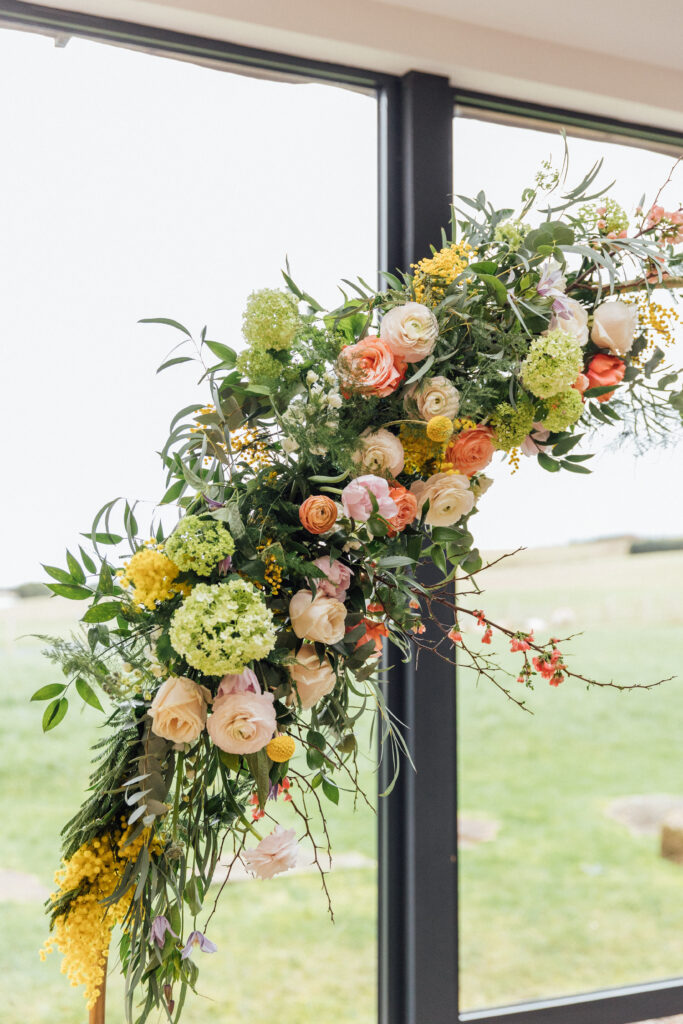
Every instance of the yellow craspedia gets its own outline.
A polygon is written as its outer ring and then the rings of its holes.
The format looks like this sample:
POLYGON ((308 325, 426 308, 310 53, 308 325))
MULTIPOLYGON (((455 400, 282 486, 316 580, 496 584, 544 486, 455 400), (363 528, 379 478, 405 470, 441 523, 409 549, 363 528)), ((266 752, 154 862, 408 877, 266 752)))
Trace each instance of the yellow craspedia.
POLYGON ((274 762, 280 763, 288 761, 294 754, 296 747, 294 739, 288 735, 279 735, 269 741, 266 747, 266 752, 269 758, 274 762))
POLYGON ((453 432, 453 423, 450 418, 442 415, 438 415, 433 417, 428 421, 426 429, 427 437, 431 440, 437 443, 442 443, 449 439, 453 432))

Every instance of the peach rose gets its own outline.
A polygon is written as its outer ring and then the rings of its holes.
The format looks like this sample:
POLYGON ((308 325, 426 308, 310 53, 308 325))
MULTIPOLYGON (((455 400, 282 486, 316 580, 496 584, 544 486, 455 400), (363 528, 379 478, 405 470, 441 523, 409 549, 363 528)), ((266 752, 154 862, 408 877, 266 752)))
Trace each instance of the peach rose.
POLYGON ((338 360, 338 369, 342 384, 347 389, 382 398, 393 394, 398 388, 405 375, 406 361, 396 358, 390 347, 380 338, 368 336, 355 344, 343 347, 338 360))
POLYGON ((479 426, 470 430, 464 430, 451 442, 446 451, 445 458, 461 473, 471 476, 487 467, 490 463, 496 450, 494 444, 495 432, 491 427, 479 426))
POLYGON ((474 495, 465 476, 451 472, 434 474, 426 481, 418 481, 412 484, 411 489, 421 509, 429 499, 430 506, 425 518, 425 524, 432 526, 449 526, 454 524, 464 515, 470 512, 474 505, 474 495))
POLYGON ((617 300, 602 303, 595 311, 593 326, 591 332, 591 340, 600 348, 608 350, 612 355, 623 356, 631 349, 633 343, 638 320, 638 314, 636 306, 617 300))
POLYGON ((404 406, 410 414, 414 405, 419 417, 427 421, 437 415, 445 416, 452 420, 457 414, 459 408, 460 396, 459 392, 449 380, 442 376, 435 376, 408 387, 404 395, 404 406))
POLYGON ((252 850, 245 851, 242 855, 245 865, 255 876, 265 879, 270 879, 275 875, 295 867, 298 859, 298 847, 295 828, 286 830, 280 825, 276 825, 274 831, 267 836, 252 850))
POLYGON ((240 693, 249 692, 259 694, 261 693, 261 688, 257 676, 253 670, 249 668, 245 668, 240 674, 227 674, 222 677, 216 696, 217 698, 232 693, 240 693))
POLYGON ((207 704, 211 699, 211 691, 186 677, 170 677, 162 685, 155 695, 148 713, 152 720, 152 733, 175 743, 189 743, 195 741, 203 730, 206 721, 207 704))
POLYGON ((345 606, 339 601, 319 593, 313 598, 312 591, 303 589, 294 594, 289 605, 289 612, 293 630, 298 637, 312 641, 332 645, 343 639, 345 632, 345 621, 347 613, 345 606))
POLYGON ((409 302, 391 309, 382 319, 380 327, 380 337, 388 346, 395 356, 409 363, 420 361, 430 355, 434 348, 438 335, 438 323, 432 311, 425 305, 415 302, 409 302))
POLYGON ((352 455, 354 462, 360 465, 371 474, 384 474, 395 477, 402 472, 404 465, 404 450, 401 442, 396 435, 383 428, 375 431, 368 428, 360 436, 360 449, 352 455))
MULTIPOLYGON (((615 385, 621 382, 625 373, 625 363, 617 357, 601 353, 594 356, 591 360, 586 370, 586 375, 588 379, 590 388, 615 385)), ((599 402, 609 401, 614 395, 614 390, 597 396, 599 402)))
POLYGON ((222 750, 229 753, 240 754, 254 753, 266 746, 276 729, 276 717, 273 704, 274 698, 272 693, 256 693, 248 692, 232 692, 216 698, 213 704, 213 710, 207 721, 207 730, 214 744, 222 750))
MULTIPOLYGON (((332 692, 336 684, 336 676, 329 659, 325 657, 321 660, 312 645, 305 645, 297 652, 295 662, 287 666, 290 675, 295 684, 302 709, 308 710, 324 696, 332 692)), ((295 696, 292 702, 297 702, 295 696)))
POLYGON ((584 373, 580 373, 571 387, 580 392, 583 397, 583 395, 590 385, 588 378, 584 373))
POLYGON ((338 513, 336 505, 332 499, 325 495, 310 495, 301 505, 299 511, 299 517, 302 524, 307 531, 313 534, 320 534, 329 531, 336 521, 338 513))
POLYGON ((389 536, 395 536, 397 532, 401 532, 408 525, 414 521, 417 515, 417 499, 414 494, 401 485, 390 487, 389 494, 395 503, 397 508, 396 514, 388 519, 391 528, 389 532, 389 536))

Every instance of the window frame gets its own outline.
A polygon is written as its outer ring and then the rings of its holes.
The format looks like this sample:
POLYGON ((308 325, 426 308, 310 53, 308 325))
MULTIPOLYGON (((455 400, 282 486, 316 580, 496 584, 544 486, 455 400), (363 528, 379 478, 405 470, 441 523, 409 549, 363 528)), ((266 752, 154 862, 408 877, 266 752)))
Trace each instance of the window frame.
MULTIPOLYGON (((457 993, 458 958, 457 861, 456 686, 454 670, 439 658, 422 655, 419 664, 401 662, 397 652, 385 650, 385 691, 392 710, 407 727, 408 746, 419 770, 404 765, 392 793, 379 801, 378 1024, 594 1024, 627 1024, 683 1012, 683 978, 478 1011, 459 1012, 457 993), (426 668, 431 694, 438 694, 438 702, 418 698, 418 674, 426 668)), ((58 45, 75 36, 239 72, 290 80, 302 79, 367 91, 378 99, 378 180, 379 266, 387 270, 407 266, 426 251, 448 220, 452 191, 453 117, 457 111, 539 127, 567 126, 568 134, 596 134, 667 152, 683 148, 683 135, 652 127, 452 88, 446 78, 413 71, 401 76, 307 59, 123 21, 10 0, 0 0, 0 27, 53 34, 58 45)), ((392 779, 386 758, 380 762, 380 789, 392 779)), ((422 570, 424 582, 435 582, 427 565, 422 570)))

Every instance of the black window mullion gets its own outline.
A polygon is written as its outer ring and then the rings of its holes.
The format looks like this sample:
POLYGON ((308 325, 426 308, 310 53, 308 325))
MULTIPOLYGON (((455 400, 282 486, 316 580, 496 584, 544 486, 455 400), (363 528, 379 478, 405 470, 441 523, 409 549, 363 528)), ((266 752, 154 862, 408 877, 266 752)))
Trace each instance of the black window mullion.
MULTIPOLYGON (((457 839, 455 679, 453 666, 435 655, 422 652, 419 658, 403 664, 395 647, 386 651, 384 695, 408 742, 415 768, 404 762, 392 794, 379 798, 379 1024, 453 1024, 457 1019, 457 839)), ((446 78, 412 72, 380 95, 380 269, 404 269, 439 245, 442 227, 448 223, 452 188, 452 92, 446 78)), ((387 743, 381 753, 380 792, 390 783, 393 771, 387 743)), ((439 582, 433 567, 424 566, 420 573, 423 583, 439 582)), ((432 624, 425 637, 441 635, 432 624)))

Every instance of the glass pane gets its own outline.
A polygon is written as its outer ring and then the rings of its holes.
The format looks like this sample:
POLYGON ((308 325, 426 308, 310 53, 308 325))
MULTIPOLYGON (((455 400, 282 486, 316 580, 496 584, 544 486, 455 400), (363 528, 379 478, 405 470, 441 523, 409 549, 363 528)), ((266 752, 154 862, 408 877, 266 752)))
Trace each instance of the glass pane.
MULTIPOLYGON (((280 269, 288 256, 293 277, 323 302, 336 302, 339 278, 376 275, 376 105, 373 97, 322 85, 273 83, 72 38, 63 50, 37 35, 0 31, 0 90, 13 99, 0 108, 4 156, 0 168, 4 360, 0 406, 7 490, 3 506, 4 555, 0 564, 0 655, 7 703, 0 725, 1 773, 0 900, 4 901, 0 943, 2 1014, 5 1024, 75 1024, 85 1018, 83 997, 60 976, 58 955, 40 965, 37 952, 48 932, 42 906, 59 859, 59 830, 78 807, 86 782, 98 715, 83 713, 81 734, 61 730, 41 736, 41 706, 27 704, 30 693, 55 679, 55 670, 40 658, 40 642, 14 639, 28 633, 67 633, 80 609, 24 586, 44 577, 39 562, 60 565, 102 503, 120 494, 142 497, 139 520, 145 523, 164 484, 158 451, 173 413, 197 398, 196 371, 182 364, 154 377, 176 338, 168 328, 136 324, 141 317, 168 316, 239 348, 242 309, 250 290, 280 285, 280 269)), ((282 1024, 337 1020, 375 1021, 375 823, 373 814, 344 800, 330 818, 336 865, 330 877, 337 926, 330 925, 318 877, 306 871, 268 883, 231 882, 215 919, 219 954, 203 962, 200 992, 209 997, 212 1022, 277 1019, 282 1024)), ((207 1002, 188 998, 184 1021, 206 1020, 207 1002)), ((120 1020, 120 982, 114 977, 109 1001, 111 1020, 120 1020)), ((375 792, 370 755, 363 778, 372 798, 375 792)))
MULTIPOLYGON (((646 693, 587 692, 568 683, 558 689, 538 687, 528 698, 534 716, 525 715, 482 682, 477 686, 463 673, 459 679, 461 1003, 469 1009, 675 976, 683 973, 683 941, 678 912, 683 866, 660 855, 662 823, 683 806, 677 686, 671 683, 646 693)), ((525 546, 527 550, 486 573, 483 604, 489 614, 519 629, 534 626, 537 635, 562 637, 584 630, 567 648, 588 676, 628 683, 656 680, 674 673, 683 655, 681 512, 681 446, 657 449, 638 459, 630 449, 607 449, 594 460, 594 476, 545 473, 534 459, 523 459, 518 473, 501 464, 475 523, 478 542, 491 553, 525 546)), ((460 118, 455 123, 455 193, 473 195, 483 188, 496 207, 513 206, 549 152, 560 165, 563 145, 559 136, 460 118)), ((571 139, 570 181, 577 183, 596 160, 605 156, 604 185, 617 178, 615 196, 631 214, 645 191, 651 200, 668 175, 674 160, 663 155, 607 143, 571 139)), ((677 208, 683 176, 679 173, 663 197, 677 208)), ((683 362, 681 340, 667 352, 675 365, 683 362)))

